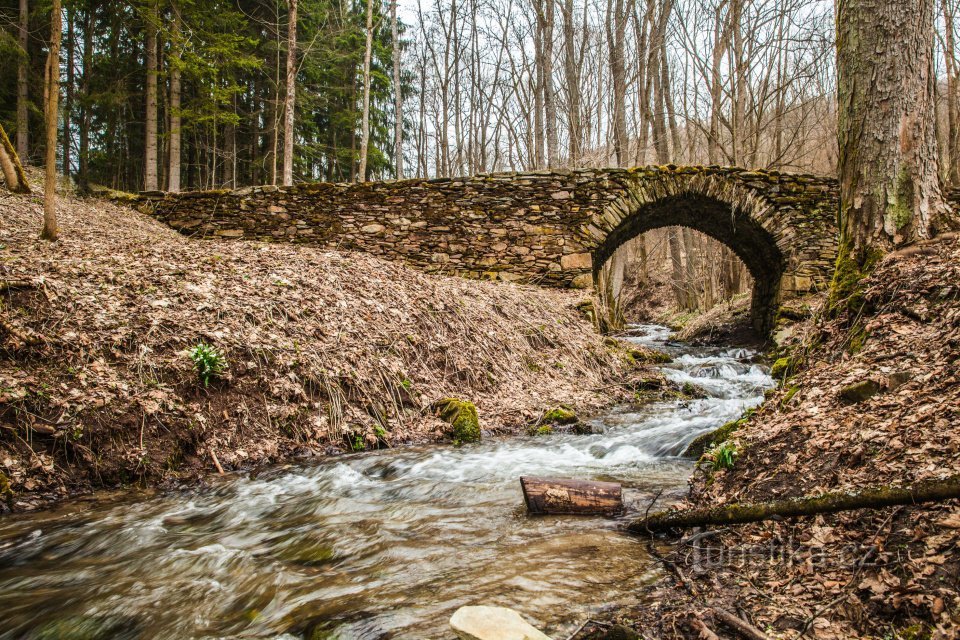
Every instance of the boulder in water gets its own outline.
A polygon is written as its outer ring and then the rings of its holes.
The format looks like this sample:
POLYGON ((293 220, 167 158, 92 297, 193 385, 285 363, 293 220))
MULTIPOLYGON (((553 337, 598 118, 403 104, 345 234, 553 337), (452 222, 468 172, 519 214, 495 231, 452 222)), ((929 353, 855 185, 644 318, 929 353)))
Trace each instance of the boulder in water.
POLYGON ((455 445, 477 442, 481 440, 481 433, 476 406, 472 402, 454 398, 445 398, 434 403, 432 407, 436 415, 452 426, 451 435, 455 445))
POLYGON ((550 640, 550 638, 524 620, 519 613, 509 608, 488 606, 466 606, 458 609, 450 619, 450 626, 460 640, 550 640))

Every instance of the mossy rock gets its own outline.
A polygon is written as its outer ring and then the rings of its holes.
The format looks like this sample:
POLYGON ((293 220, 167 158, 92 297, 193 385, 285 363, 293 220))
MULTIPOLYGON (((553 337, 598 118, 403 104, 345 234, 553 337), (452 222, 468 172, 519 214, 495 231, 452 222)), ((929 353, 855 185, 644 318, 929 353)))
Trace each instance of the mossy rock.
POLYGON ((547 436, 553 434, 553 426, 548 424, 541 424, 539 425, 533 425, 529 428, 528 433, 533 436, 547 436))
POLYGON ((785 356, 777 359, 771 367, 771 375, 774 379, 779 381, 792 376, 797 372, 802 364, 802 358, 794 356, 785 356))
POLYGON ((567 425, 574 424, 579 421, 578 417, 574 411, 568 407, 560 406, 547 411, 543 416, 539 423, 550 425, 567 425))
POLYGON ((729 422, 714 431, 706 433, 696 438, 691 442, 683 453, 683 457, 698 459, 704 455, 707 450, 728 440, 731 435, 735 431, 747 421, 746 417, 741 419, 729 422))
POLYGON ((845 387, 840 390, 839 396, 842 401, 848 404, 855 404, 866 400, 881 392, 881 387, 879 383, 873 380, 868 379, 845 387))
POLYGON ((639 349, 633 348, 627 350, 626 357, 631 364, 637 365, 666 364, 672 362, 672 358, 667 354, 651 349, 639 349))
POLYGON ((454 398, 446 398, 437 401, 432 406, 435 413, 439 418, 450 424, 452 428, 450 434, 455 445, 459 445, 481 441, 481 434, 477 409, 472 402, 454 398))

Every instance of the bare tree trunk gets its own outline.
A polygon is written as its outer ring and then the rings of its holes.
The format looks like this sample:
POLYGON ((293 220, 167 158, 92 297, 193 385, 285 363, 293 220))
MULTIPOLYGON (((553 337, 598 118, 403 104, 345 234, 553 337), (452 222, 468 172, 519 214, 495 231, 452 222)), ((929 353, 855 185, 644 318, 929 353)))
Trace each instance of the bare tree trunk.
POLYGON ((399 37, 399 22, 397 12, 397 6, 398 0, 392 0, 391 5, 392 37, 393 45, 393 73, 395 118, 394 127, 394 157, 396 178, 401 180, 404 176, 403 169, 403 110, 401 76, 401 49, 399 37))
POLYGON ((956 41, 955 31, 956 17, 953 12, 950 0, 942 0, 943 13, 945 30, 944 38, 947 79, 946 98, 948 118, 948 127, 947 154, 948 166, 945 174, 950 184, 955 185, 960 185, 960 76, 960 71, 955 53, 956 41))
POLYGON ((71 176, 71 151, 72 143, 71 120, 73 108, 74 86, 75 75, 74 68, 75 42, 74 17, 74 8, 67 6, 67 16, 66 70, 65 97, 63 119, 62 161, 63 175, 68 184, 71 176))
POLYGON ((546 161, 546 167, 555 167, 558 163, 557 114, 553 80, 553 59, 555 15, 555 0, 535 0, 538 26, 541 36, 540 56, 537 61, 543 95, 543 99, 547 154, 546 161))
POLYGON ((568 155, 568 166, 577 167, 580 160, 581 141, 582 137, 580 119, 581 101, 580 90, 580 71, 576 56, 574 20, 574 0, 564 0, 563 10, 564 64, 564 70, 568 94, 568 155))
MULTIPOLYGON (((178 193, 181 189, 181 146, 182 142, 181 99, 181 72, 178 59, 171 59, 169 66, 169 103, 170 107, 169 122, 168 186, 168 191, 178 193)), ((171 57, 179 58, 182 46, 181 33, 181 17, 176 3, 171 3, 172 14, 171 37, 171 57)))
POLYGON ((82 56, 82 63, 83 69, 81 81, 82 85, 82 99, 80 107, 78 174, 77 187, 80 193, 89 193, 89 149, 91 114, 90 96, 91 90, 91 69, 92 65, 94 12, 93 7, 87 5, 84 26, 84 36, 82 56))
POLYGON ((145 128, 144 165, 144 190, 153 192, 159 188, 158 179, 158 112, 157 108, 158 96, 158 55, 157 46, 159 22, 158 7, 158 0, 148 0, 146 19, 145 55, 146 59, 146 80, 145 89, 146 105, 145 128))
POLYGON ((373 40, 373 0, 367 0, 366 23, 366 40, 363 71, 363 80, 364 84, 362 112, 361 135, 360 162, 358 181, 363 182, 367 180, 367 165, 370 131, 370 99, 372 44, 373 40))
POLYGON ((60 49, 62 25, 60 0, 53 0, 51 12, 51 39, 45 74, 45 153, 44 220, 40 238, 55 242, 59 234, 56 209, 57 203, 56 185, 57 179, 58 108, 60 85, 60 49))
POLYGON ((698 258, 694 244, 694 239, 692 230, 687 227, 682 227, 682 235, 684 251, 684 259, 686 290, 687 294, 686 310, 693 311, 700 307, 700 303, 697 286, 697 274, 698 258))
POLYGON ((689 297, 684 286, 685 279, 683 266, 681 246, 679 234, 683 232, 676 228, 667 228, 668 241, 668 245, 672 268, 671 282, 678 308, 683 310, 687 310, 689 305, 689 297))
POLYGON ((17 153, 23 162, 29 162, 29 69, 30 65, 29 54, 29 7, 28 0, 19 0, 19 11, 18 42, 23 54, 19 60, 17 86, 18 90, 17 105, 17 129, 16 133, 17 153))
POLYGON ((626 161, 629 154, 626 118, 626 70, 624 57, 625 51, 625 33, 628 17, 632 11, 633 0, 607 0, 606 28, 607 34, 612 85, 613 121, 612 122, 614 151, 617 164, 622 166, 626 161))
POLYGON ((284 130, 283 186, 289 186, 293 184, 295 104, 297 61, 297 0, 287 0, 289 9, 288 35, 286 69, 286 81, 284 130))
POLYGON ((878 254, 919 239, 931 237, 948 224, 948 210, 940 190, 934 113, 933 32, 933 0, 918 0, 908 3, 897 0, 846 0, 838 4, 837 28, 838 98, 839 105, 841 261, 838 265, 838 280, 846 273, 845 262, 858 271, 874 264, 878 254))

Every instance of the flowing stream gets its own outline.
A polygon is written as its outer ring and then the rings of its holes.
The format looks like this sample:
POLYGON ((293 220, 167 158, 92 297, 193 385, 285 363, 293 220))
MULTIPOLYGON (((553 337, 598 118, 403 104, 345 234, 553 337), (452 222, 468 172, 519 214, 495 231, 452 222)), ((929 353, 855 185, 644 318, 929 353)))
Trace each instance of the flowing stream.
POLYGON ((745 350, 701 349, 667 342, 668 329, 646 324, 635 328, 631 340, 669 352, 675 360, 662 368, 671 381, 696 384, 708 394, 704 399, 655 403, 638 409, 618 408, 591 421, 595 434, 492 439, 476 446, 403 448, 343 456, 308 465, 283 467, 251 477, 230 476, 201 491, 78 500, 52 511, 0 519, 0 638, 285 638, 449 638, 448 619, 460 605, 491 604, 512 607, 559 639, 604 609, 634 604, 639 588, 658 574, 642 543, 621 532, 622 521, 601 518, 527 517, 518 480, 522 474, 622 481, 628 506, 641 512, 659 489, 665 501, 682 494, 693 463, 677 456, 692 438, 739 416, 747 408, 761 403, 763 391, 773 384, 766 367, 752 363, 753 353, 745 350))

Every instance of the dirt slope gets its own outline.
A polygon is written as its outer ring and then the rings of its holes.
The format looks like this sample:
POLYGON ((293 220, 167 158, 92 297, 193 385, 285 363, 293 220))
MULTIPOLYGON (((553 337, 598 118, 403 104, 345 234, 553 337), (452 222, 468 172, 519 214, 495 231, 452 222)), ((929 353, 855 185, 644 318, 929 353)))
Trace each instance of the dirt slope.
MULTIPOLYGON (((955 234, 887 257, 866 283, 861 312, 828 319, 825 314, 796 327, 796 345, 785 354, 802 363, 797 374, 785 373, 782 387, 732 437, 740 454, 733 469, 713 472, 704 463, 691 482, 690 507, 773 499, 887 485, 908 485, 917 480, 946 477, 960 471, 960 240, 955 234)), ((718 608, 741 615, 771 638, 875 638, 912 640, 957 638, 960 627, 960 505, 955 501, 939 505, 865 511, 722 529, 673 545, 664 565, 669 577, 649 593, 650 607, 626 616, 650 638, 698 637, 701 621, 723 638, 739 637, 711 611, 718 608)))
POLYGON ((448 427, 431 414, 430 403, 449 395, 476 402, 482 427, 492 432, 517 430, 561 402, 584 412, 626 397, 627 362, 617 348, 608 347, 576 308, 583 294, 426 275, 363 255, 268 244, 190 240, 131 210, 98 200, 67 197, 61 204, 62 240, 52 245, 37 239, 41 216, 41 199, 0 193, 0 321, 0 450, 0 471, 10 482, 15 508, 31 508, 39 495, 63 495, 76 488, 193 476, 214 469, 214 455, 227 470, 303 454, 444 438, 448 427), (201 341, 217 347, 230 365, 222 380, 200 385, 188 350, 201 341))

